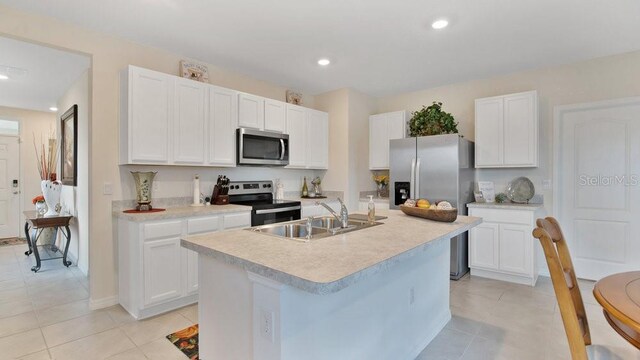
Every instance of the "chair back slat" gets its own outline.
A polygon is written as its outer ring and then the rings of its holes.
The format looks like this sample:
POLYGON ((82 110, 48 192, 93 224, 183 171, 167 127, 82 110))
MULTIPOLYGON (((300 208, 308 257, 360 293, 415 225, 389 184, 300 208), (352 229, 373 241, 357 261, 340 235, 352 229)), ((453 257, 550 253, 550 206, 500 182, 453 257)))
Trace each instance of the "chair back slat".
POLYGON ((533 232, 533 236, 539 240, 543 249, 549 270, 568 341, 573 360, 588 360, 586 346, 591 344, 590 333, 585 309, 567 243, 559 224, 555 218, 548 217, 536 221, 537 226, 533 232))

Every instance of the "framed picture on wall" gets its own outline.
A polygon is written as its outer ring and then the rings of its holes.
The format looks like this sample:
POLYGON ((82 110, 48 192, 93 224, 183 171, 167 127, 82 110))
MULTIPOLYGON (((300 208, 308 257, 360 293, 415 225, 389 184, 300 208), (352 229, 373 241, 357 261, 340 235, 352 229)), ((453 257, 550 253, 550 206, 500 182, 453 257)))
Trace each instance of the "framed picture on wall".
POLYGON ((60 180, 64 185, 73 186, 77 186, 77 121, 77 104, 74 105, 62 115, 61 120, 61 173, 60 180))

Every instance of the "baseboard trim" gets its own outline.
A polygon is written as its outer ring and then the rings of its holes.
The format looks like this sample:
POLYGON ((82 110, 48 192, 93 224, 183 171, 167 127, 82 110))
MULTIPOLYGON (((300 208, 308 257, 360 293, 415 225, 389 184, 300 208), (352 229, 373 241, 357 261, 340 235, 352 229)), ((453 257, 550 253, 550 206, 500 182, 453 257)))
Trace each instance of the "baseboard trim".
POLYGON ((95 299, 91 298, 89 300, 89 306, 91 310, 95 310, 104 308, 112 306, 118 304, 118 296, 111 296, 103 298, 99 299, 95 299))

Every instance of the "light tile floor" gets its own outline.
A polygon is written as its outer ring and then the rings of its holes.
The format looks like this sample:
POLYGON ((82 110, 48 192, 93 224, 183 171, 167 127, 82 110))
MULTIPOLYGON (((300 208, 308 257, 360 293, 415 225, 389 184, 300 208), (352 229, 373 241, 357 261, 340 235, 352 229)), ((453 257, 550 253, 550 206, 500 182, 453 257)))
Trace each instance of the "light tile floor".
MULTIPOLYGON (((30 271, 32 259, 24 256, 24 245, 0 247, 0 359, 118 359, 122 360, 151 359, 169 359, 186 360, 185 356, 163 337, 197 322, 197 306, 190 306, 143 321, 136 321, 119 306, 98 310, 91 310, 88 305, 88 281, 76 267, 64 268, 58 260, 44 262, 42 270, 37 275, 30 271)), ((550 280, 541 276, 535 288, 474 277, 465 276, 461 281, 451 281, 451 307, 454 318, 418 358, 440 360, 463 359, 547 359, 551 360, 570 359, 567 343, 550 280)), ((584 297, 597 359, 617 360, 640 359, 640 352, 627 343, 609 327, 591 293, 593 282, 580 281, 584 297)))

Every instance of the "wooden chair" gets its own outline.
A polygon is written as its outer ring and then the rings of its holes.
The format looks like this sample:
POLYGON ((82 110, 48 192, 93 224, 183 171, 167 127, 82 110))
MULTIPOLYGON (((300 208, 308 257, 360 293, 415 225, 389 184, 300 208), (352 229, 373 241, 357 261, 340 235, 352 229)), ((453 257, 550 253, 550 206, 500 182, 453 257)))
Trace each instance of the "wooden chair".
POLYGON ((567 244, 557 220, 551 216, 536 222, 537 226, 533 232, 533 236, 539 240, 543 248, 563 322, 573 360, 588 360, 586 345, 591 345, 591 338, 586 314, 582 298, 567 244))

